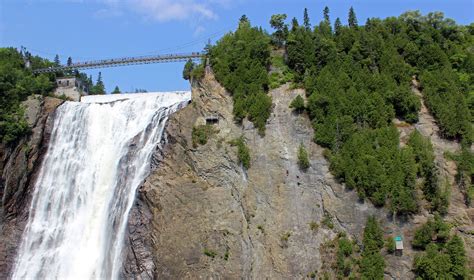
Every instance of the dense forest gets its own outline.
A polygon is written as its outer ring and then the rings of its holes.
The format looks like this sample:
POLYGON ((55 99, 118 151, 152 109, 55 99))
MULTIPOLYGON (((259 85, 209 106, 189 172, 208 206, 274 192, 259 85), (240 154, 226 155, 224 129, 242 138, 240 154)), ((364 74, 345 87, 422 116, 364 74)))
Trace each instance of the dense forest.
MULTIPOLYGON (((457 185, 466 196, 466 205, 470 204, 474 194, 473 178, 474 170, 474 156, 470 148, 474 138, 473 124, 474 112, 474 24, 467 26, 459 25, 438 11, 423 16, 417 11, 407 12, 397 17, 367 19, 364 25, 359 25, 354 8, 350 9, 346 26, 337 18, 332 24, 329 8, 325 7, 320 24, 312 26, 307 10, 304 11, 302 24, 294 17, 288 25, 286 14, 273 15, 269 23, 275 31, 271 34, 260 28, 252 27, 246 15, 241 17, 237 30, 226 35, 209 49, 210 61, 217 80, 233 95, 235 120, 240 123, 246 116, 264 136, 265 124, 271 112, 271 99, 267 91, 287 82, 294 88, 305 88, 307 97, 306 102, 299 97, 289 106, 298 113, 305 111, 311 120, 314 128, 314 141, 327 149, 325 154, 329 160, 333 174, 350 189, 355 189, 361 199, 367 199, 377 206, 386 206, 396 215, 406 216, 418 212, 423 199, 428 210, 437 215, 446 215, 449 204, 449 187, 446 178, 441 178, 435 164, 432 143, 415 130, 410 136, 406 145, 400 145, 400 135, 394 123, 395 119, 408 125, 417 123, 422 100, 411 89, 418 88, 422 93, 424 102, 440 128, 440 137, 461 143, 462 150, 459 154, 449 155, 458 165, 457 185), (417 195, 417 189, 422 190, 423 196, 417 195)), ((448 279, 466 279, 463 243, 457 236, 447 237, 445 243, 419 247, 427 251, 415 260, 416 273, 423 279, 437 279, 442 275, 448 279), (431 266, 450 258, 452 265, 442 271, 430 272, 431 266), (453 254, 453 248, 459 249, 461 253, 453 254)), ((361 273, 367 279, 383 278, 383 261, 378 253, 384 241, 377 237, 377 243, 368 243, 360 264, 361 273)), ((369 221, 368 228, 376 228, 375 221, 369 221)), ((439 217, 437 224, 443 223, 439 217)))
MULTIPOLYGON (((210 62, 217 78, 225 88, 231 92, 234 100, 234 117, 239 122, 247 116, 263 135, 266 121, 271 113, 271 97, 266 93, 275 79, 269 72, 270 66, 279 61, 278 50, 283 50, 284 72, 290 71, 291 75, 280 75, 285 83, 290 79, 292 86, 305 88, 308 97, 307 104, 303 105, 312 121, 315 132, 314 141, 327 149, 332 171, 349 188, 356 189, 361 198, 368 198, 377 206, 387 205, 396 214, 408 214, 418 212, 418 203, 415 196, 417 178, 424 179, 423 192, 433 211, 446 212, 448 201, 442 178, 437 178, 437 172, 433 162, 433 153, 430 141, 415 132, 407 146, 400 149, 398 132, 392 121, 396 118, 410 124, 417 123, 420 100, 410 88, 419 82, 426 103, 441 129, 443 138, 461 142, 464 148, 470 146, 473 140, 474 80, 474 25, 462 26, 436 12, 423 16, 418 12, 407 12, 398 17, 390 17, 383 20, 376 18, 367 19, 365 25, 359 26, 354 9, 350 8, 347 25, 343 25, 338 17, 332 26, 328 7, 323 10, 323 20, 313 28, 306 9, 302 25, 294 17, 289 25, 285 22, 288 15, 280 14, 272 16, 270 23, 275 30, 272 35, 257 27, 252 27, 248 18, 243 15, 236 31, 227 34, 209 49, 210 62)), ((463 175, 467 194, 472 193, 469 176, 463 175)), ((295 104, 301 109, 301 100, 295 100, 295 104)))

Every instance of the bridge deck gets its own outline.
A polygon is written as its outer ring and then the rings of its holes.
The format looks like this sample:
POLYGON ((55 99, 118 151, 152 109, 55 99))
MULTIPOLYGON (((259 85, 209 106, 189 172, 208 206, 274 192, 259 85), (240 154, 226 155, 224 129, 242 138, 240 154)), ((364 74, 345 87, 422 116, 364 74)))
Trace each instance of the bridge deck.
POLYGON ((195 60, 204 57, 204 53, 194 52, 193 53, 183 54, 173 54, 159 55, 149 56, 129 57, 121 58, 90 61, 75 63, 68 65, 53 67, 37 69, 33 70, 33 73, 47 73, 65 71, 85 69, 89 69, 121 66, 142 64, 163 63, 171 62, 186 61, 190 59, 195 60))

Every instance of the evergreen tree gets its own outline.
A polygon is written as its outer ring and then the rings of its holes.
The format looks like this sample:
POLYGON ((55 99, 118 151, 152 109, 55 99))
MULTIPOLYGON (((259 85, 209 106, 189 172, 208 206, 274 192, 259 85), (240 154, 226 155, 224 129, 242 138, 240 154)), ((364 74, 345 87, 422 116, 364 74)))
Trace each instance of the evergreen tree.
POLYGON ((326 5, 323 12, 324 16, 324 21, 328 24, 330 24, 329 9, 326 5))
POLYGON ((116 86, 112 92, 112 94, 120 94, 121 92, 118 86, 116 86))
POLYGON ((358 26, 357 18, 354 10, 352 6, 351 7, 349 11, 348 22, 348 23, 351 28, 357 28, 358 26))
POLYGON ((72 64, 72 58, 70 57, 68 57, 67 62, 67 66, 71 66, 72 64))
POLYGON ((60 59, 58 54, 56 54, 54 58, 54 62, 55 66, 60 66, 60 59))
POLYGON ((298 113, 300 113, 305 109, 305 105, 304 100, 301 96, 302 95, 297 95, 293 100, 290 105, 289 107, 293 109, 298 113))
POLYGON ((312 29, 311 28, 310 20, 309 17, 307 8, 305 8, 304 11, 304 27, 308 30, 312 29))
POLYGON ((100 71, 98 74, 98 76, 97 81, 95 86, 94 87, 93 94, 105 94, 105 88, 104 84, 102 80, 102 76, 100 71))
POLYGON ((363 242, 364 248, 362 253, 362 257, 360 265, 361 279, 383 279, 384 274, 385 262, 380 252, 380 251, 383 246, 384 242, 383 237, 383 233, 375 217, 372 216, 368 218, 366 226, 364 230, 363 242))
POLYGON ((239 24, 245 23, 249 23, 250 22, 248 18, 244 13, 240 18, 239 20, 239 24))
POLYGON ((338 19, 337 17, 334 25, 334 29, 336 36, 340 35, 342 27, 342 24, 340 19, 338 16, 338 19))
POLYGON ((455 235, 451 239, 446 245, 447 254, 449 255, 452 264, 451 271, 451 275, 456 279, 467 279, 468 273, 466 265, 467 263, 467 259, 464 244, 462 240, 459 236, 455 235))
POLYGON ((298 20, 294 17, 293 16, 292 23, 291 32, 295 32, 298 29, 299 25, 298 20))

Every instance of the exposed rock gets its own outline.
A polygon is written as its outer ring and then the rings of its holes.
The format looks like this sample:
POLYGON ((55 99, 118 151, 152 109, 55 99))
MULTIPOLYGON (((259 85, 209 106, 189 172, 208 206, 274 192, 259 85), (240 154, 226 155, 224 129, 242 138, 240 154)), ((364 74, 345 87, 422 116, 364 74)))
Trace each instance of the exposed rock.
POLYGON ((412 89, 415 94, 421 98, 421 109, 419 115, 419 121, 415 126, 418 131, 424 136, 430 138, 434 151, 436 164, 440 173, 440 180, 446 179, 451 187, 450 192, 450 204, 446 218, 450 222, 454 225, 454 229, 464 240, 470 268, 474 270, 474 237, 473 232, 465 229, 474 228, 474 209, 467 206, 465 202, 464 196, 455 182, 455 177, 457 172, 455 163, 445 157, 445 153, 456 153, 460 151, 460 144, 454 141, 447 140, 440 137, 439 132, 440 130, 435 120, 429 111, 425 104, 422 93, 420 92, 418 82, 414 78, 412 89))
MULTIPOLYGON (((297 94, 304 96, 303 90, 292 90, 286 85, 270 92, 274 105, 272 113, 267 123, 266 135, 261 137, 251 123, 245 120, 241 126, 233 122, 231 96, 208 74, 200 84, 193 87, 193 100, 191 105, 171 116, 166 131, 168 144, 164 148, 158 168, 154 170, 140 189, 138 209, 146 208, 151 213, 150 224, 143 224, 144 240, 139 244, 151 244, 154 266, 154 271, 150 271, 156 279, 196 279, 201 278, 258 279, 263 277, 271 279, 300 279, 315 271, 320 271, 322 263, 320 249, 321 244, 333 239, 339 231, 343 231, 360 241, 367 217, 373 214, 384 223, 386 233, 404 234, 406 249, 402 257, 387 255, 387 278, 405 279, 412 277, 410 270, 414 254, 409 245, 413 227, 411 222, 395 220, 383 209, 376 209, 370 204, 359 200, 355 192, 347 190, 333 178, 328 169, 328 163, 323 155, 323 149, 313 142, 313 132, 308 116, 295 114, 288 108, 291 101, 297 94), (214 113, 219 114, 219 123, 214 125, 218 131, 206 144, 193 148, 191 136, 193 126, 197 124, 201 118, 214 113), (231 146, 228 142, 243 135, 251 152, 251 167, 247 171, 238 163, 236 147, 231 146), (302 142, 309 152, 311 165, 306 172, 299 170, 297 162, 297 149, 302 142), (333 218, 334 228, 330 229, 320 223, 326 214, 333 218), (310 229, 311 222, 319 224, 318 230, 310 229)), ((146 269, 126 274, 126 278, 138 278, 146 269)), ((137 218, 132 213, 131 228, 135 227, 137 218)), ((132 234, 132 240, 138 239, 132 234)))
POLYGON ((47 146, 52 128, 52 115, 56 109, 63 101, 55 98, 36 96, 31 96, 23 104, 26 109, 26 115, 28 123, 31 128, 31 133, 13 145, 6 146, 4 145, 0 146, 0 193, 2 200, 0 211, 0 279, 7 279, 15 259, 16 250, 20 244, 20 238, 27 221, 29 209, 29 204, 36 175, 39 170, 41 160, 47 150, 47 146))

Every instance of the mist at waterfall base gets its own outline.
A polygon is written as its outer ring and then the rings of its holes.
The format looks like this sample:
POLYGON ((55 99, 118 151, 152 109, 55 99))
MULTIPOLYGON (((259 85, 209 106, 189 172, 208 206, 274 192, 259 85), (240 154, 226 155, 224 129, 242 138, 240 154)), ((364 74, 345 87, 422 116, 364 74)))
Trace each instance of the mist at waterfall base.
POLYGON ((29 219, 23 235, 12 276, 13 279, 119 279, 122 263, 123 247, 128 215, 134 201, 136 190, 149 173, 152 154, 160 143, 168 116, 186 105, 192 96, 189 92, 157 93, 96 96, 85 97, 83 102, 65 102, 55 112, 53 129, 48 149, 36 182, 31 204, 29 219))

